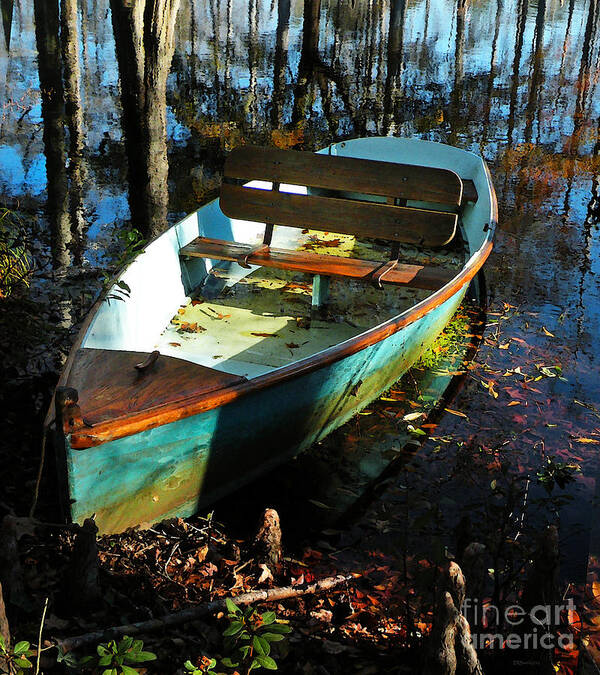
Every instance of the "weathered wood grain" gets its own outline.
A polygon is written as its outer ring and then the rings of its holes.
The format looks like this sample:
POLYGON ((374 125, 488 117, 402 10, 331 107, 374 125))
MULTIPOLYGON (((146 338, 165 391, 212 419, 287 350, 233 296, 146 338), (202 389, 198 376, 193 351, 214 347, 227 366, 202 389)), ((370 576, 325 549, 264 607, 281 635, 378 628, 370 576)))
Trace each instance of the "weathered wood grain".
POLYGON ((269 147, 246 146, 235 149, 228 157, 225 167, 226 178, 269 181, 404 199, 408 199, 459 206, 462 199, 462 185, 460 177, 451 170, 403 164, 280 149, 269 147))
POLYGON ((67 385, 79 391, 79 406, 88 425, 114 421, 132 414, 141 413, 147 414, 156 407, 209 393, 245 381, 245 378, 225 373, 179 359, 161 355, 149 370, 141 372, 134 367, 147 357, 148 353, 84 348, 76 351, 67 385))
MULTIPOLYGON (((238 261, 243 258, 255 265, 291 270, 296 270, 319 275, 345 277, 365 280, 369 280, 372 274, 382 266, 380 262, 282 249, 274 248, 252 252, 252 247, 247 244, 207 238, 198 238, 181 250, 181 255, 232 261, 238 261)), ((385 283, 408 286, 429 290, 437 290, 453 278, 455 271, 439 267, 404 264, 398 263, 394 269, 387 272, 382 280, 385 283)))
POLYGON ((442 246, 452 239, 456 231, 457 215, 453 213, 397 206, 379 203, 312 195, 303 195, 244 187, 230 184, 222 184, 220 198, 220 208, 228 217, 256 222, 272 222, 281 225, 362 236, 429 246, 442 246))

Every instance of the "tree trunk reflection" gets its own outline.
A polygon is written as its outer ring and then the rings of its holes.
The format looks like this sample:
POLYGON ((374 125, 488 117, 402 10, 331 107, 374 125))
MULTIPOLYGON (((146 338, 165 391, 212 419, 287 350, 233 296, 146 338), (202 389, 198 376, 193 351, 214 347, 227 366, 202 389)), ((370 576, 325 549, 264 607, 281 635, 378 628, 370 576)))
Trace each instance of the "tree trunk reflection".
POLYGON ((36 42, 38 54, 38 69, 42 102, 41 109, 43 121, 43 139, 47 179, 47 210, 51 231, 51 245, 54 266, 58 269, 67 267, 70 263, 69 246, 71 239, 71 232, 68 205, 67 175, 65 163, 65 134, 63 122, 64 110, 64 97, 59 32, 59 9, 58 0, 35 0, 34 6, 36 42))
POLYGON ((122 119, 129 170, 129 200, 132 224, 148 236, 153 236, 166 229, 168 204, 168 169, 166 131, 166 83, 174 50, 174 27, 180 0, 110 0, 118 66, 121 84, 122 119))
POLYGON ((65 111, 69 134, 69 177, 70 181, 69 198, 69 209, 72 235, 77 244, 74 248, 76 263, 81 265, 83 248, 82 243, 85 227, 82 198, 82 185, 84 177, 83 156, 84 142, 83 115, 81 103, 81 72, 79 60, 79 36, 77 6, 77 0, 61 0, 61 41, 64 66, 65 111))

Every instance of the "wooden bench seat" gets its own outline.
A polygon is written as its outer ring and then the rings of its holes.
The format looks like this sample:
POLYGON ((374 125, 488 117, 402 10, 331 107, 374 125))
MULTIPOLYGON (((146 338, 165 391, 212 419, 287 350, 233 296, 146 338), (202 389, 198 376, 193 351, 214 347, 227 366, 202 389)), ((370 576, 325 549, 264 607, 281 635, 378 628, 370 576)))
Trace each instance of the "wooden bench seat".
MULTIPOLYGON (((247 255, 247 262, 254 265, 300 271, 317 275, 346 277, 368 281, 372 278, 373 273, 388 263, 379 262, 299 251, 271 248, 252 253, 252 245, 199 237, 187 246, 181 249, 181 255, 214 259, 234 262, 247 255)), ((392 284, 401 285, 430 290, 436 290, 452 279, 457 272, 440 267, 413 265, 399 263, 384 276, 382 282, 392 284)))
MULTIPOLYGON (((303 271, 324 277, 337 276, 366 280, 381 288, 383 282, 435 290, 447 283, 455 274, 453 270, 404 264, 399 260, 400 242, 438 248, 447 244, 456 236, 459 211, 466 201, 477 201, 477 193, 472 183, 463 182, 455 172, 444 169, 329 155, 250 146, 244 146, 233 151, 227 158, 220 196, 220 207, 223 213, 233 219, 266 223, 262 245, 254 246, 200 237, 181 249, 181 255, 233 261, 245 267, 251 264, 303 271), (274 224, 373 238, 390 242, 390 259, 383 263, 373 261, 270 248, 274 224), (306 186, 305 195, 280 190, 280 184, 306 186)), ((318 280, 314 288, 327 287, 318 280)))

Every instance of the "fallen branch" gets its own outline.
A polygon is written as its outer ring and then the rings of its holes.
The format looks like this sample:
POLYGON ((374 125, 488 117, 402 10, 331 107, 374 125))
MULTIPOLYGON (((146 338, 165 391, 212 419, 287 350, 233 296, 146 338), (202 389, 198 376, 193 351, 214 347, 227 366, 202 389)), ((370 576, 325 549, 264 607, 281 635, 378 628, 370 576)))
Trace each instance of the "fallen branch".
MULTIPOLYGON (((123 625, 68 638, 56 640, 56 645, 63 654, 80 648, 84 646, 98 643, 117 638, 123 635, 132 636, 152 632, 198 619, 212 613, 226 608, 225 597, 218 600, 183 610, 158 618, 130 624, 123 625)), ((352 576, 339 575, 319 580, 313 583, 253 591, 230 598, 236 605, 247 605, 258 602, 273 602, 306 595, 319 593, 330 590, 350 580, 352 576)))

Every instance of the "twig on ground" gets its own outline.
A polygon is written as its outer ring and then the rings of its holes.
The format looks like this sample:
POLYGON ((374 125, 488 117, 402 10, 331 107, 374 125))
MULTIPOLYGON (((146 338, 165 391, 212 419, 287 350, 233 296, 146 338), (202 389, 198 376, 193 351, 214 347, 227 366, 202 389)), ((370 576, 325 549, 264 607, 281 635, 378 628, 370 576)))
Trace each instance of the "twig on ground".
MULTIPOLYGON (((195 620, 212 613, 226 608, 225 598, 221 599, 183 610, 155 619, 110 628, 87 633, 82 635, 56 640, 57 647, 63 654, 91 644, 96 644, 125 635, 131 636, 148 633, 195 620)), ((332 589, 351 580, 353 576, 347 575, 338 575, 307 584, 252 591, 230 598, 236 605, 247 605, 259 602, 273 602, 306 595, 321 593, 332 589)))

